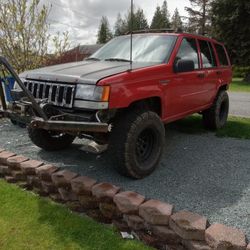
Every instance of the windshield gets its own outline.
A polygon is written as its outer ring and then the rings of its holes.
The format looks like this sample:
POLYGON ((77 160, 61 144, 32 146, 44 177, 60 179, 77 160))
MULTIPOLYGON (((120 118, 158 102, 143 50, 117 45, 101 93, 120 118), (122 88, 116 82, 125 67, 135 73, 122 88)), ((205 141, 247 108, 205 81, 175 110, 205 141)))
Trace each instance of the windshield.
MULTIPOLYGON (((143 62, 162 63, 168 61, 172 51, 174 45, 177 38, 176 36, 168 35, 160 35, 155 34, 151 35, 133 35, 133 62, 143 62)), ((89 59, 96 60, 119 61, 130 61, 130 35, 126 36, 121 36, 113 39, 107 44, 91 56, 89 59)))

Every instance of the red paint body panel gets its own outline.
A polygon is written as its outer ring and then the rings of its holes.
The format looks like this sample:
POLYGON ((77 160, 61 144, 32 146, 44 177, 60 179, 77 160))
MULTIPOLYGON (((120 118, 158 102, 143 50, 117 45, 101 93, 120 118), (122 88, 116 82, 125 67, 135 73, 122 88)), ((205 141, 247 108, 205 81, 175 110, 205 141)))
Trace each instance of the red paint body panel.
POLYGON ((187 34, 175 34, 178 38, 170 59, 168 63, 158 65, 130 71, 106 78, 101 80, 97 85, 111 85, 111 90, 109 104, 109 109, 114 109, 125 108, 137 101, 153 97, 159 97, 161 101, 162 112, 161 117, 164 122, 168 122, 180 119, 193 113, 199 112, 208 108, 211 106, 217 94, 220 87, 231 83, 232 77, 232 68, 230 62, 228 67, 220 67, 219 59, 214 46, 214 43, 221 44, 212 39, 206 38, 199 36, 187 34), (211 42, 215 53, 217 63, 218 67, 206 69, 202 67, 202 60, 200 54, 200 48, 198 48, 200 63, 200 68, 191 72, 181 73, 175 73, 173 69, 174 67, 175 58, 184 37, 195 38, 198 45, 198 39, 211 42))

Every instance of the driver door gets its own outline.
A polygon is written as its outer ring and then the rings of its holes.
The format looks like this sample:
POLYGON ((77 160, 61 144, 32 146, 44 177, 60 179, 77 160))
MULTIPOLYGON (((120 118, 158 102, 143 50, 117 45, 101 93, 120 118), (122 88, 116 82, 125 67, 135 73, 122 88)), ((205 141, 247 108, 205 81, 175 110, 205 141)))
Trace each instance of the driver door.
POLYGON ((195 69, 189 72, 183 72, 177 73, 173 72, 170 80, 170 84, 166 86, 165 94, 167 102, 168 107, 166 107, 167 112, 170 119, 190 113, 199 107, 203 104, 203 94, 204 89, 202 87, 205 75, 205 71, 200 69, 200 63, 197 42, 195 38, 184 37, 182 40, 175 59, 175 63, 179 60, 193 60, 195 67, 195 69))

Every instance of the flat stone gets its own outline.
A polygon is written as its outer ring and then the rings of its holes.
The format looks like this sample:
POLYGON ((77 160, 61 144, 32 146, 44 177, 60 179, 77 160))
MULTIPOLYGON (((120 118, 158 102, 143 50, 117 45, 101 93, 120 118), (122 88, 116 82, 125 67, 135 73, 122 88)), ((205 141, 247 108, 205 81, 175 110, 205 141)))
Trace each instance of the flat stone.
MULTIPOLYGON (((132 232, 133 236, 138 240, 143 242, 145 245, 153 247, 155 249, 160 249, 165 250, 167 249, 163 246, 166 245, 162 242, 160 242, 158 238, 153 235, 149 234, 147 231, 143 230, 134 232, 132 232)), ((172 247, 171 250, 173 250, 172 247)), ((180 250, 179 248, 178 250, 180 250)))
POLYGON ((205 231, 207 227, 207 223, 208 223, 206 218, 198 214, 189 212, 190 211, 180 211, 180 212, 173 214, 170 218, 169 224, 171 229, 173 229, 182 239, 191 240, 201 240, 201 241, 205 239, 205 231))
POLYGON ((95 196, 98 200, 103 201, 109 202, 110 201, 112 202, 115 195, 119 192, 120 188, 111 184, 107 183, 101 183, 94 186, 93 185, 92 192, 93 196, 95 196))
POLYGON ((45 181, 41 181, 41 184, 44 191, 49 194, 55 193, 59 192, 58 191, 55 185, 53 184, 55 183, 45 181))
POLYGON ((71 186, 73 191, 78 195, 91 195, 92 193, 92 188, 97 182, 97 181, 88 177, 84 176, 80 176, 71 180, 71 186))
POLYGON ((70 201, 76 201, 77 199, 77 198, 76 194, 71 191, 73 190, 68 190, 64 188, 58 188, 58 191, 62 198, 65 202, 70 201))
POLYGON ((15 170, 10 172, 12 173, 11 174, 16 180, 21 181, 25 181, 26 179, 26 175, 24 175, 22 171, 18 170, 20 171, 15 170))
POLYGON ((78 199, 81 204, 84 208, 85 209, 95 209, 99 208, 99 203, 96 197, 85 195, 81 195, 77 197, 79 198, 78 199))
POLYGON ((122 213, 129 214, 138 214, 139 212, 139 206, 144 202, 145 198, 145 197, 137 193, 129 191, 127 191, 125 192, 119 193, 115 195, 114 200, 118 208, 122 213))
POLYGON ((247 247, 247 250, 250 250, 250 242, 247 247))
POLYGON ((117 218, 122 217, 122 214, 119 213, 117 208, 115 204, 113 203, 100 203, 99 206, 99 208, 104 217, 111 218, 109 219, 113 219, 117 218))
POLYGON ((0 175, 4 176, 7 175, 11 175, 11 171, 8 166, 4 165, 0 165, 0 175))
POLYGON ((31 160, 24 162, 20 164, 21 170, 27 175, 36 175, 36 168, 37 168, 43 165, 44 163, 40 161, 34 160, 31 160))
POLYGON ((9 183, 15 183, 18 181, 12 176, 5 176, 4 179, 9 183))
POLYGON ((14 170, 20 170, 20 164, 29 160, 30 159, 26 157, 21 155, 16 155, 18 156, 11 157, 7 159, 7 163, 10 168, 14 170))
POLYGON ((207 242, 209 246, 216 250, 232 250, 230 249, 237 250, 242 250, 246 249, 247 244, 246 241, 246 235, 240 230, 234 228, 228 227, 224 225, 216 223, 212 225, 206 230, 205 235, 206 242, 207 242))
POLYGON ((36 169, 36 173, 39 177, 42 180, 47 182, 51 182, 52 180, 51 175, 56 172, 59 168, 55 166, 51 165, 44 165, 42 166, 41 166, 37 168, 36 169))
POLYGON ((7 159, 16 155, 17 154, 8 151, 4 151, 0 153, 0 164, 7 164, 7 159))
POLYGON ((92 210, 87 210, 85 213, 90 217, 97 221, 102 223, 109 224, 112 222, 110 219, 104 217, 100 211, 99 209, 90 209, 92 210))
POLYGON ((197 241, 183 240, 183 242, 182 242, 185 247, 189 250, 211 250, 213 249, 209 246, 207 244, 205 241, 197 241))
POLYGON ((26 178, 28 184, 33 187, 40 189, 42 189, 41 181, 40 180, 38 176, 32 175, 28 175, 26 178))
POLYGON ((173 212, 174 206, 157 200, 149 200, 141 205, 139 208, 139 215, 146 221, 151 224, 156 225, 168 225, 169 223, 169 219, 173 212))
POLYGON ((0 148, 0 153, 6 150, 4 150, 4 149, 0 148))
POLYGON ((129 215, 125 214, 123 217, 127 224, 128 224, 129 228, 135 231, 137 231, 145 229, 145 222, 140 216, 136 215, 129 215))
POLYGON ((181 242, 181 240, 180 236, 168 227, 166 226, 160 226, 152 225, 151 224, 150 229, 155 236, 156 236, 162 241, 166 243, 172 244, 176 244, 181 242))
POLYGON ((56 172, 52 174, 52 180, 54 184, 58 187, 71 187, 71 180, 77 177, 79 175, 75 173, 67 170, 62 170, 57 172, 56 172))

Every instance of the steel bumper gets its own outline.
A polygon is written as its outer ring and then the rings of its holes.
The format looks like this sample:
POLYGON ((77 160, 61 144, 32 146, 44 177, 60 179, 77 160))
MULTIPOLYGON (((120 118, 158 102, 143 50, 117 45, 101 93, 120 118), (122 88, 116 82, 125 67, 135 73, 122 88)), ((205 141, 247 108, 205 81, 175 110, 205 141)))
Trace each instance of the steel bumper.
POLYGON ((87 122, 66 121, 54 121, 48 120, 46 121, 39 118, 36 118, 31 121, 30 126, 31 128, 38 129, 42 129, 54 131, 71 132, 95 132, 106 133, 111 132, 111 125, 107 124, 107 123, 87 122))

